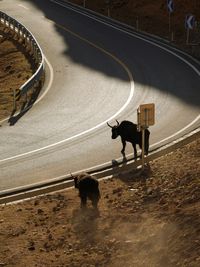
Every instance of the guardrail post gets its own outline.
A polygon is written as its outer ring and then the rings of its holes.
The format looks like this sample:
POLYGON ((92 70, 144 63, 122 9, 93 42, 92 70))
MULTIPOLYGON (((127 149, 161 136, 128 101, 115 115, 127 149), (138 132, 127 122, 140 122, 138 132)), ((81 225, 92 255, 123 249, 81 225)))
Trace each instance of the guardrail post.
POLYGON ((17 110, 16 109, 16 91, 17 90, 13 89, 13 111, 17 110))

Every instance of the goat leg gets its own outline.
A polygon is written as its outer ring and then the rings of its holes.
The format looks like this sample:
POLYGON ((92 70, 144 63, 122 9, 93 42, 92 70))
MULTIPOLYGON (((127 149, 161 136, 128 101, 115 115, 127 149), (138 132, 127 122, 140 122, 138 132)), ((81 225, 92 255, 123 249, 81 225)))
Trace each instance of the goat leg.
POLYGON ((122 144, 123 146, 121 152, 124 157, 125 155, 125 153, 126 141, 122 140, 122 144))

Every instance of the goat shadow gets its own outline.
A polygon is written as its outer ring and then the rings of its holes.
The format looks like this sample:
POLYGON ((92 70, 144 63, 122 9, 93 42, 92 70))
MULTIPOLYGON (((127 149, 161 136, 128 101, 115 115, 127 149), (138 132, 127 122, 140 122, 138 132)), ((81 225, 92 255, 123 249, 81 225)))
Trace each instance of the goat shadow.
MULTIPOLYGON (((111 164, 113 172, 113 177, 116 176, 120 176, 118 175, 122 173, 126 173, 128 172, 132 175, 138 175, 136 174, 141 173, 141 170, 133 169, 132 171, 128 171, 124 172, 123 169, 123 168, 131 162, 138 162, 136 161, 141 160, 141 155, 139 155, 135 158, 134 159, 134 155, 127 157, 126 157, 125 153, 122 153, 122 158, 118 159, 120 160, 112 159, 111 164)), ((150 172, 150 168, 149 164, 145 164, 145 166, 142 172, 143 177, 144 176, 148 176, 148 175, 150 172)))
POLYGON ((152 173, 151 167, 149 163, 145 164, 144 168, 138 168, 131 170, 125 171, 127 172, 123 172, 116 174, 114 174, 112 178, 119 179, 123 182, 127 184, 128 185, 130 185, 137 182, 141 182, 145 189, 146 187, 146 181, 151 177, 152 173))
POLYGON ((128 161, 129 161, 126 156, 125 153, 124 153, 121 160, 121 157, 119 160, 113 159, 111 161, 111 165, 114 172, 118 172, 121 168, 122 167, 126 165, 127 165, 128 161))

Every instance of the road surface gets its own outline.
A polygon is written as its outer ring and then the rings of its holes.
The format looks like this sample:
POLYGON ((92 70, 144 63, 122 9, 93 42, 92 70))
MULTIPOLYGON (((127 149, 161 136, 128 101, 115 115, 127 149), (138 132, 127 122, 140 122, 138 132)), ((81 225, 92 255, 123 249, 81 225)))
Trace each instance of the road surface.
MULTIPOLYGON (((12 126, 5 121, 0 131, 0 191, 6 190, 49 180, 77 171, 112 162, 120 157, 121 145, 120 139, 111 140, 111 132, 106 123, 115 124, 115 119, 121 121, 125 119, 137 122, 137 109, 140 104, 149 103, 155 103, 156 111, 156 124, 150 128, 151 134, 150 143, 152 149, 176 139, 199 126, 200 107, 199 102, 200 96, 199 87, 200 79, 199 64, 180 52, 143 35, 131 33, 95 18, 49 0, 39 1, 3 0, 0 5, 2 10, 19 21, 27 27, 37 39, 44 53, 46 60, 46 84, 37 104, 23 116, 12 126)), ((127 154, 133 153, 131 145, 127 145, 127 154)))

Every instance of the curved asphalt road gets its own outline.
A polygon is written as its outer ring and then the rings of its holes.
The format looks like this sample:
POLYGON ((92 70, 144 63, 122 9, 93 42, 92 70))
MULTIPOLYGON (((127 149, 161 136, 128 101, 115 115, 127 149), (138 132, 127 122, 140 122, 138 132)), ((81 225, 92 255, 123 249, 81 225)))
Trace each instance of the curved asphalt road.
MULTIPOLYGON (((120 157, 121 143, 119 139, 111 141, 111 133, 105 122, 115 123, 115 118, 119 120, 128 119, 136 122, 136 110, 141 103, 156 103, 156 125, 151 128, 151 147, 154 148, 177 138, 199 126, 199 116, 200 112, 199 99, 199 88, 200 76, 198 63, 178 51, 172 50, 166 45, 159 44, 143 36, 131 34, 72 10, 47 0, 42 1, 4 0, 1 3, 1 10, 14 17, 22 23, 33 33, 40 44, 47 60, 46 64, 47 74, 45 97, 41 96, 40 101, 11 127, 6 121, 0 129, 0 191, 8 190, 13 188, 49 180, 66 174, 108 162, 120 157)), ((132 153, 131 145, 127 145, 127 154, 132 153)))

